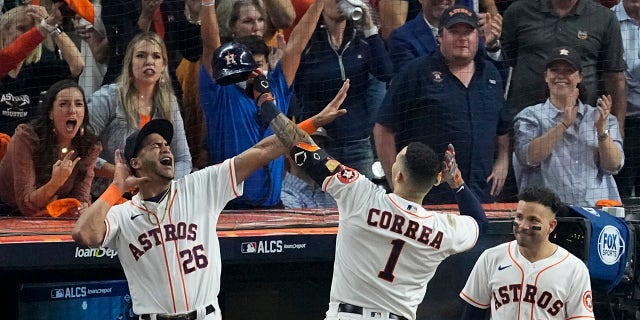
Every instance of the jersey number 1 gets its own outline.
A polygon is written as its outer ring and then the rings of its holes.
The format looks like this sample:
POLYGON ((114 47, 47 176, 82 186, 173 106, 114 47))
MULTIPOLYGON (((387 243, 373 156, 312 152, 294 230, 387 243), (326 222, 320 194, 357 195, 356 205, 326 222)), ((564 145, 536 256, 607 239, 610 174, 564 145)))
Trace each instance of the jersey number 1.
POLYGON ((394 278, 393 272, 396 266, 401 252, 405 243, 405 241, 399 239, 391 240, 392 249, 384 269, 378 273, 378 277, 390 282, 393 282, 394 278))

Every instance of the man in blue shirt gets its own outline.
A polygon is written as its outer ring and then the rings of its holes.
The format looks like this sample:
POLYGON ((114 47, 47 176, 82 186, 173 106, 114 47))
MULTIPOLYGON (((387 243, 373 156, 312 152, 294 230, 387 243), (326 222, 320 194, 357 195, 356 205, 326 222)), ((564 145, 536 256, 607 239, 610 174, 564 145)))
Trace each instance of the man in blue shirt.
MULTIPOLYGON (((468 177, 467 184, 478 196, 482 202, 494 202, 493 197, 500 193, 508 170, 508 124, 501 121, 500 114, 504 103, 501 77, 496 68, 478 53, 478 19, 476 14, 465 7, 455 6, 446 10, 440 20, 439 33, 440 49, 432 54, 415 60, 394 78, 378 116, 374 131, 375 142, 378 154, 388 179, 397 152, 413 141, 423 142, 438 152, 443 152, 449 143, 459 146, 461 151, 456 156, 463 176, 468 177)), ((424 203, 455 203, 447 188, 438 185, 427 196, 424 203)))
MULTIPOLYGON (((200 13, 201 17, 203 45, 202 67, 199 76, 200 95, 207 126, 209 155, 212 162, 217 163, 240 153, 272 133, 267 124, 258 122, 258 108, 253 100, 246 95, 243 87, 243 83, 226 85, 223 80, 228 77, 254 71, 257 66, 251 52, 244 47, 238 51, 240 45, 236 43, 221 45, 214 1, 207 5, 203 5, 200 13), (203 63, 210 60, 213 63, 203 63)), ((322 2, 318 1, 311 6, 293 31, 280 61, 272 72, 268 73, 271 89, 277 105, 283 113, 287 112, 291 92, 290 87, 293 82, 302 52, 314 30, 308 30, 307 26, 316 24, 322 10, 322 2)), ((251 175, 245 181, 243 196, 229 203, 226 209, 275 208, 282 208, 280 197, 284 167, 284 158, 280 157, 251 175)))
MULTIPOLYGON (((417 16, 392 32, 387 43, 390 58, 394 65, 395 71, 398 72, 409 62, 415 58, 431 54, 438 49, 438 43, 436 39, 438 32, 439 20, 444 10, 454 5, 455 0, 421 0, 422 12, 417 16)), ((485 44, 480 44, 483 48, 486 44, 486 49, 489 53, 492 59, 498 60, 499 55, 495 53, 500 49, 498 40, 500 36, 502 28, 502 21, 500 16, 496 11, 495 15, 487 13, 482 13, 479 18, 479 26, 485 30, 485 44), (485 28, 484 23, 489 24, 485 28)))

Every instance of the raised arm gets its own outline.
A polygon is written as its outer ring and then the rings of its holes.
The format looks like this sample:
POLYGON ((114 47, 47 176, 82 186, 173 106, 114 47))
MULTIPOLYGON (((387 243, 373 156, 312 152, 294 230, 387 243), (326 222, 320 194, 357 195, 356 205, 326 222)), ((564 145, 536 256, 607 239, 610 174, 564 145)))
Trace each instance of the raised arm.
POLYGON ((285 29, 291 26, 296 16, 295 10, 290 0, 264 0, 264 6, 266 10, 268 19, 266 24, 265 39, 269 39, 276 33, 278 29, 285 29))
POLYGON ((265 123, 269 123, 275 135, 264 139, 235 158, 236 181, 243 181, 256 170, 281 155, 291 150, 297 145, 309 146, 317 151, 315 144, 308 134, 318 128, 331 122, 336 118, 347 112, 339 107, 346 97, 346 93, 349 87, 349 81, 345 81, 341 89, 333 100, 319 113, 313 116, 309 121, 299 125, 295 124, 282 113, 273 102, 268 83, 262 74, 255 79, 250 79, 248 85, 254 87, 254 97, 260 107, 260 118, 265 123), (258 86, 265 83, 266 87, 258 86))
POLYGON ((408 10, 408 1, 398 0, 381 0, 379 3, 379 11, 381 26, 381 35, 384 40, 387 40, 392 32, 399 27, 403 25, 406 21, 408 10))
POLYGON ((281 61, 281 66, 286 79, 287 85, 291 86, 295 78, 302 54, 315 30, 319 18, 323 10, 324 2, 323 0, 316 0, 309 8, 293 30, 290 36, 289 41, 286 46, 281 61))
MULTIPOLYGON (((54 32, 53 39, 56 45, 60 50, 62 56, 67 63, 69 67, 72 77, 78 77, 82 72, 84 68, 84 60, 77 47, 66 33, 65 31, 57 35, 54 32)), ((59 9, 65 2, 61 2, 53 3, 52 6, 51 14, 61 21, 62 21, 62 15, 59 9)))
POLYGON ((201 31, 203 50, 201 61, 203 66, 209 75, 213 78, 214 71, 210 62, 212 61, 214 52, 221 44, 219 33, 219 27, 215 7, 215 0, 203 0, 200 11, 201 31))
POLYGON ((8 46, 0 50, 0 69, 0 77, 2 77, 17 66, 45 39, 47 34, 45 30, 41 32, 38 25, 20 36, 8 46))
POLYGON ((116 169, 113 181, 109 187, 100 197, 100 198, 87 208, 83 210, 74 227, 72 234, 73 239, 80 244, 91 247, 96 247, 101 245, 106 234, 106 227, 105 220, 108 212, 112 206, 116 204, 121 197, 123 192, 149 179, 148 177, 138 178, 131 174, 129 167, 120 150, 116 150, 115 155, 116 169))
POLYGON ((462 177, 455 158, 455 150, 453 145, 449 144, 448 148, 445 152, 445 159, 443 167, 443 171, 444 179, 453 190, 455 194, 455 198, 459 208, 460 214, 470 216, 478 223, 479 233, 481 235, 485 233, 488 227, 488 221, 484 210, 480 202, 475 194, 465 183, 462 177))

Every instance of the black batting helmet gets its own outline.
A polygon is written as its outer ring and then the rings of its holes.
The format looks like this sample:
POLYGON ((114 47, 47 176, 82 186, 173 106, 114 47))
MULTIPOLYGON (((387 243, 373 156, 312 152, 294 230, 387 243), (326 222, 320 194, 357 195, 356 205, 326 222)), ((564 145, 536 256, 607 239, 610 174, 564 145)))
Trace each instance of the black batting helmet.
POLYGON ((214 72, 214 78, 217 83, 221 85, 227 85, 247 80, 250 73, 258 67, 251 53, 247 47, 237 42, 228 42, 219 47, 215 52, 212 64, 214 72))

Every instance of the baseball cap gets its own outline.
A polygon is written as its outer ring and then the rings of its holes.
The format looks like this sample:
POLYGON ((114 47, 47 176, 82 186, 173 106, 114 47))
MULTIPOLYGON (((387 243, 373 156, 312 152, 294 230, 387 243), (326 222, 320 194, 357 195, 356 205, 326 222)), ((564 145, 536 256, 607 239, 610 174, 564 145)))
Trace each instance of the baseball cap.
POLYGON ((325 146, 330 143, 333 142, 333 138, 331 138, 323 127, 319 127, 313 133, 309 134, 316 144, 325 146))
POLYGON ((454 25, 458 23, 464 23, 469 25, 474 28, 478 28, 478 17, 475 12, 471 10, 465 6, 459 5, 455 5, 445 10, 441 16, 440 20, 439 29, 444 28, 449 28, 454 25))
POLYGON ((547 59, 545 65, 545 69, 549 67, 553 63, 557 61, 563 61, 568 63, 574 68, 579 71, 581 71, 581 59, 579 53, 574 49, 570 47, 565 46, 561 46, 556 48, 552 50, 550 55, 547 59))
POLYGON ((124 156, 128 164, 132 158, 136 157, 143 141, 148 135, 155 133, 161 135, 170 144, 173 136, 173 126, 171 122, 165 119, 154 119, 150 121, 140 129, 135 131, 127 137, 124 152, 124 156))

